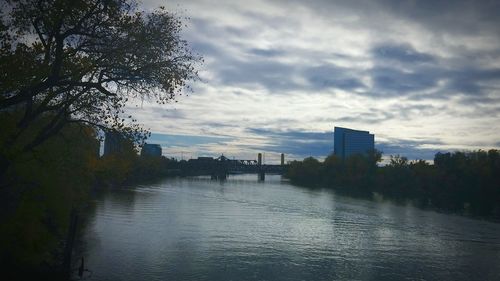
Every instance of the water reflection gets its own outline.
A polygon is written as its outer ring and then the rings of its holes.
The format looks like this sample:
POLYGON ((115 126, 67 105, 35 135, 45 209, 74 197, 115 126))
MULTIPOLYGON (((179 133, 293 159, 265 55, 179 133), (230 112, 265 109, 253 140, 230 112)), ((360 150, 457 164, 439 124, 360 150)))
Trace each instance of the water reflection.
POLYGON ((461 217, 420 210, 410 206, 400 206, 389 203, 355 199, 338 195, 328 190, 312 190, 292 186, 278 176, 266 176, 265 182, 259 182, 254 175, 238 175, 221 182, 203 178, 170 179, 159 183, 116 190, 98 199, 84 236, 86 243, 84 254, 93 273, 93 280, 330 280, 402 280, 500 280, 500 225, 461 217))

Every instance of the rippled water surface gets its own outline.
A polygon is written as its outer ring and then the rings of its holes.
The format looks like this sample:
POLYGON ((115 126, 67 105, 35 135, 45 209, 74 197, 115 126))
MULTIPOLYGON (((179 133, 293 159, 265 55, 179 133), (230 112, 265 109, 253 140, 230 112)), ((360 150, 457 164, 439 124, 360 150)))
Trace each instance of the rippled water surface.
POLYGON ((257 182, 257 175, 232 176, 225 182, 212 181, 208 178, 169 179, 160 183, 114 190, 97 199, 95 210, 91 211, 83 236, 86 265, 92 272, 91 280, 500 280, 500 224, 418 209, 414 207, 344 197, 327 190, 313 190, 292 186, 278 176, 267 176, 265 182, 257 182))

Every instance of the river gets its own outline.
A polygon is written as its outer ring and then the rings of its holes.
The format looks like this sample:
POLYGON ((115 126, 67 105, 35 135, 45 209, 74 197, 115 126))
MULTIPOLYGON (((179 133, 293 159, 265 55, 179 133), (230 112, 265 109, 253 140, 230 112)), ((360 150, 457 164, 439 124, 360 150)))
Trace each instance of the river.
POLYGON ((91 280, 335 280, 500 280, 500 224, 496 223, 385 202, 358 199, 339 195, 330 190, 316 190, 293 186, 279 176, 266 176, 265 182, 259 182, 256 175, 231 176, 224 182, 214 181, 204 177, 167 179, 158 183, 112 190, 98 197, 82 231, 83 249, 79 255, 84 256, 91 280))

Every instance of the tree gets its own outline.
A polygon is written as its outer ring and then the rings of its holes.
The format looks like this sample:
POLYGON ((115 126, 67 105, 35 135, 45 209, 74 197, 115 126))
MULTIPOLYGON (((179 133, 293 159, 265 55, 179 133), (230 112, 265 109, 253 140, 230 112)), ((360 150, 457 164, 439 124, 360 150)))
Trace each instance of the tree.
POLYGON ((386 166, 397 168, 404 168, 408 167, 409 163, 407 157, 401 156, 398 154, 396 155, 390 155, 390 161, 388 165, 386 166))
POLYGON ((201 58, 191 52, 186 41, 180 38, 182 23, 178 17, 161 7, 152 12, 139 11, 136 3, 131 0, 23 0, 17 1, 1 0, 0 23, 0 115, 15 117, 15 126, 4 146, 11 146, 22 141, 24 150, 33 149, 58 132, 68 123, 85 123, 101 129, 119 130, 139 141, 144 139, 148 132, 137 125, 132 116, 124 117, 124 108, 129 98, 151 99, 163 104, 172 100, 188 86, 187 82, 198 78, 196 68, 201 58), (31 138, 27 138, 22 134, 42 116, 50 116, 50 120, 31 138))
POLYGON ((292 181, 300 184, 313 185, 319 184, 321 181, 321 170, 322 164, 316 159, 312 157, 308 157, 301 161, 292 161, 289 166, 287 170, 286 176, 292 180, 292 181))
POLYGON ((4 177, 0 179, 0 246, 0 262, 3 266, 2 275, 5 280, 30 280, 34 277, 46 280, 59 280, 55 276, 60 265, 63 251, 63 244, 69 224, 69 216, 72 209, 88 204, 89 191, 94 181, 96 164, 98 160, 98 151, 99 143, 92 127, 76 124, 68 124, 60 132, 40 145, 32 153, 25 153, 16 159, 10 166, 4 177))

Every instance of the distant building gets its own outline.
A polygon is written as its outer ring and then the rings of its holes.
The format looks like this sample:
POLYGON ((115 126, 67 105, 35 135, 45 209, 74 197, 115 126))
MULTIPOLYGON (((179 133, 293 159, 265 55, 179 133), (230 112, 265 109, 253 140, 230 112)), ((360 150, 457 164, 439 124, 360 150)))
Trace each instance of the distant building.
POLYGON ((210 163, 214 161, 215 159, 212 157, 199 157, 198 156, 197 161, 202 162, 210 162, 210 163))
POLYGON ((158 144, 144 144, 144 145, 141 150, 141 156, 155 156, 159 157, 162 156, 162 149, 160 145, 158 144))
POLYGON ((106 133, 105 131, 104 149, 103 156, 109 156, 107 155, 117 154, 121 153, 123 149, 122 148, 124 142, 124 138, 123 135, 118 132, 114 131, 107 131, 106 133))
POLYGON ((196 159, 189 159, 188 162, 189 163, 192 165, 202 165, 213 164, 217 160, 212 157, 199 157, 196 159))
POLYGON ((362 131, 339 127, 334 127, 334 155, 338 156, 339 158, 344 159, 352 155, 357 154, 365 154, 369 152, 374 150, 374 134, 371 134, 367 131, 362 131))

